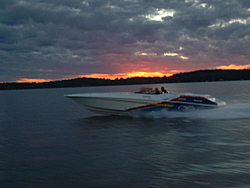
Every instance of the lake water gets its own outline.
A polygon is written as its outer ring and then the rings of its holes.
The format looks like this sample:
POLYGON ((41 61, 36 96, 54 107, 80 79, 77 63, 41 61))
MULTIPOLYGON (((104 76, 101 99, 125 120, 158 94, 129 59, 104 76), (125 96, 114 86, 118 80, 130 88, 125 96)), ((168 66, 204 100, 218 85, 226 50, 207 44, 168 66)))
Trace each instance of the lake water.
POLYGON ((193 188, 198 187, 208 188, 229 187, 246 188, 250 186, 250 81, 186 83, 170 84, 140 85, 49 89, 23 90, 0 91, 0 187, 9 188, 53 188, 57 187, 106 188, 125 188, 129 187, 142 188, 162 188, 169 187, 184 188, 189 187, 193 188), (174 92, 189 92, 205 94, 210 94, 226 101, 229 105, 218 109, 185 113, 171 113, 149 114, 145 117, 124 117, 99 115, 86 110, 63 95, 72 93, 130 91, 134 90, 143 86, 152 87, 164 86, 168 90, 174 92))

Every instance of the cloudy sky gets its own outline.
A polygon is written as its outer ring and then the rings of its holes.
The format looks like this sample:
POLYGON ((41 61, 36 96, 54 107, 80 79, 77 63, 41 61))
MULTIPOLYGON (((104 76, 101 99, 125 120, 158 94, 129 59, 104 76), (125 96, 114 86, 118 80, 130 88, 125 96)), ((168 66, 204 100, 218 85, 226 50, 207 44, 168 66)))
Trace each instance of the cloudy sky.
POLYGON ((250 68, 250 0, 0 0, 0 82, 25 81, 35 81, 58 80, 84 76, 89 77, 105 77, 114 78, 140 76, 166 76, 177 73, 202 69, 214 69, 218 68, 229 69, 245 69, 250 68))

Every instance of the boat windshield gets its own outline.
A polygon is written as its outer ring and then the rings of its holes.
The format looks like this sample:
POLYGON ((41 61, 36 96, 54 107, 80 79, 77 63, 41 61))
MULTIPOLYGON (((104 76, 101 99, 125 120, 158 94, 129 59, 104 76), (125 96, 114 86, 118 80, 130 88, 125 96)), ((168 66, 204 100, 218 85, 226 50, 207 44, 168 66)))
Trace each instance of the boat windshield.
POLYGON ((151 88, 141 88, 141 89, 134 91, 133 92, 133 93, 146 94, 154 94, 155 91, 151 88))

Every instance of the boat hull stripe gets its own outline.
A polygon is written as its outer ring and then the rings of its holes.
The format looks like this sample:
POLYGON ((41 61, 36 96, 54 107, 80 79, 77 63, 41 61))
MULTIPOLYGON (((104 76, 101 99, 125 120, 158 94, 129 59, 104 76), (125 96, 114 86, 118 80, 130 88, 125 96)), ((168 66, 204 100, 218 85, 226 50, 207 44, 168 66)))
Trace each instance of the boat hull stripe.
MULTIPOLYGON (((141 102, 128 100, 112 99, 107 98, 103 98, 95 97, 97 98, 93 97, 88 97, 91 99, 105 100, 110 101, 122 102, 129 103, 134 103, 146 105, 155 106, 162 106, 169 107, 173 107, 174 105, 167 104, 161 103, 157 103, 141 102)), ((88 98, 87 96, 86 98, 88 98)))

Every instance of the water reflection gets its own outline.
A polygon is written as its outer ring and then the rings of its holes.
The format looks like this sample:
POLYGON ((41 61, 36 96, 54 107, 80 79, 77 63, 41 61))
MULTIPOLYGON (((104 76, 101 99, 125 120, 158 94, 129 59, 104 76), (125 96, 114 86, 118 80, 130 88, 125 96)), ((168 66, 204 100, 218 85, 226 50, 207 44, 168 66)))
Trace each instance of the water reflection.
POLYGON ((170 119, 164 118, 153 118, 149 116, 150 117, 141 117, 121 116, 105 116, 99 115, 101 116, 93 116, 82 118, 75 120, 74 125, 80 126, 84 128, 99 128, 120 127, 134 127, 132 126, 139 127, 154 127, 158 126, 158 128, 162 126, 165 127, 169 127, 173 126, 174 127, 178 127, 185 126, 185 124, 188 124, 193 121, 187 118, 168 118, 170 119), (177 125, 179 126, 174 126, 177 125))

